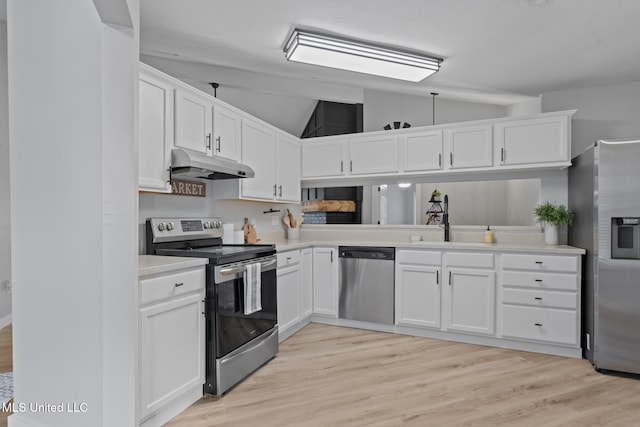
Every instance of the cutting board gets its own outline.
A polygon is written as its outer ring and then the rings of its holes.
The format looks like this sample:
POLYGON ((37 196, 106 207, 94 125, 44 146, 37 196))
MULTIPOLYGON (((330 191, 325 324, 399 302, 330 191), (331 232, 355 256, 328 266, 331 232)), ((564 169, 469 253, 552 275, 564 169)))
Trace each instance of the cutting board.
POLYGON ((243 226, 244 236, 245 243, 252 244, 254 244, 258 242, 257 235, 255 228, 251 223, 250 225, 248 218, 244 218, 244 222, 245 221, 243 226))

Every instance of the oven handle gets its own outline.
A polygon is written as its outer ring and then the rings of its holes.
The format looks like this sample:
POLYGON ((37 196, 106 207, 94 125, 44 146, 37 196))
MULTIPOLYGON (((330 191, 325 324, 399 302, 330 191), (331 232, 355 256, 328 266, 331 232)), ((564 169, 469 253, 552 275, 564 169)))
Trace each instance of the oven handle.
MULTIPOLYGON (((233 274, 242 272, 246 271, 246 266, 243 266, 239 267, 235 267, 223 268, 219 270, 219 273, 224 274, 233 274)), ((260 263, 262 268, 267 267, 268 267, 276 263, 277 259, 275 257, 274 259, 264 262, 260 263)))

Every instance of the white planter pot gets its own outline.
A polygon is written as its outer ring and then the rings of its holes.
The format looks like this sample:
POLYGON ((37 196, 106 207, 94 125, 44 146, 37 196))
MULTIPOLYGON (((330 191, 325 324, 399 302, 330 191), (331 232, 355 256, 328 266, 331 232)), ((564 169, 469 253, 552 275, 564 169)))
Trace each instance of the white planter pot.
POLYGON ((559 241, 559 235, 558 228, 556 225, 550 224, 546 224, 545 227, 544 236, 545 240, 545 244, 550 245, 558 245, 559 241))

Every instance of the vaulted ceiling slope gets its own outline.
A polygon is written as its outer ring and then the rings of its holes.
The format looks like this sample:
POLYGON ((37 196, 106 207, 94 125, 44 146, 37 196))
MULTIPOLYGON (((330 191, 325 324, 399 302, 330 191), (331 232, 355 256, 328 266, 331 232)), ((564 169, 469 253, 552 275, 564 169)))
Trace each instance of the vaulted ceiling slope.
POLYGON ((637 21, 640 14, 640 1, 634 0, 398 0, 141 0, 141 54, 211 66, 211 80, 218 78, 219 83, 250 89, 252 79, 259 85, 260 79, 234 78, 234 74, 268 76, 272 92, 291 84, 326 84, 427 96, 431 91, 439 92, 443 98, 507 105, 550 91, 636 81, 640 80, 640 35, 637 21), (295 27, 332 33, 346 37, 428 53, 444 58, 441 71, 418 84, 286 61, 282 49, 289 34, 295 27))

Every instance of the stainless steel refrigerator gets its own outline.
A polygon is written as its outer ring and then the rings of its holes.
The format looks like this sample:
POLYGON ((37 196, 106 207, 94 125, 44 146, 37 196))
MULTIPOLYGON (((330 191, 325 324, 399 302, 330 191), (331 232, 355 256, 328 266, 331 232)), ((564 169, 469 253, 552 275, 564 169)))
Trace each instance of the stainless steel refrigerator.
POLYGON ((584 279, 582 292, 583 308, 582 346, 585 354, 597 370, 613 371, 640 374, 640 138, 623 140, 600 140, 572 161, 573 165, 569 170, 569 208, 576 213, 573 225, 569 229, 568 244, 587 249, 583 275, 584 279))

